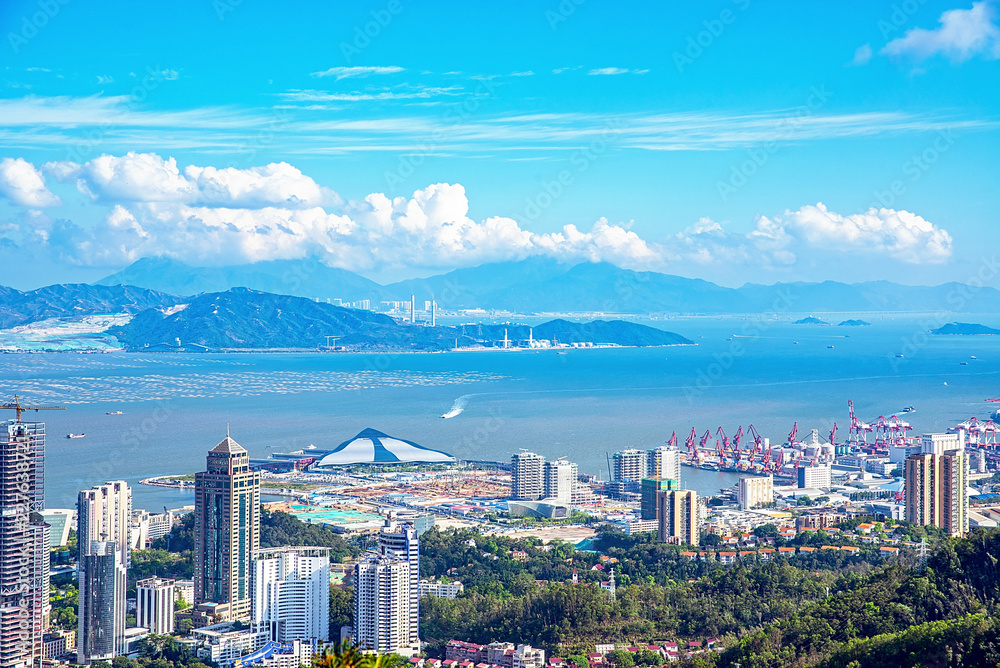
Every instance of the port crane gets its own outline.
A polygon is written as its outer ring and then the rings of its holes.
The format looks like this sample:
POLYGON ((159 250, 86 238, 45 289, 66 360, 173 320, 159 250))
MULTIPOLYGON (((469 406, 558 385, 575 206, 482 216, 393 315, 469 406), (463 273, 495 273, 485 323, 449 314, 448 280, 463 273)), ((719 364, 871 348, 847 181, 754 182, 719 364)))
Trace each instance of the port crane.
POLYGON ((12 410, 16 410, 16 422, 21 423, 21 413, 32 410, 36 411, 43 410, 66 410, 66 407, 54 406, 38 406, 22 405, 17 395, 15 394, 12 401, 0 404, 0 409, 12 410))

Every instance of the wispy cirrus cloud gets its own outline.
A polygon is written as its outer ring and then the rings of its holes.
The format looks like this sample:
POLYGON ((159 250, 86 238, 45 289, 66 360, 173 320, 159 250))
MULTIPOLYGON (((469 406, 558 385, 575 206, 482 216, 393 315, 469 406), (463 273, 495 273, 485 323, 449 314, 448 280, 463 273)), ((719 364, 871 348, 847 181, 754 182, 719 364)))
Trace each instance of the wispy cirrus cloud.
POLYGON ((92 152, 162 151, 186 148, 206 152, 232 151, 265 130, 273 135, 282 155, 422 150, 430 136, 438 137, 434 151, 476 155, 498 151, 515 158, 517 153, 558 155, 562 152, 583 148, 614 126, 616 134, 615 150, 706 151, 737 149, 770 142, 789 143, 852 137, 876 137, 951 131, 973 132, 1000 128, 999 118, 970 118, 951 112, 917 114, 903 111, 799 114, 794 108, 754 112, 699 112, 606 114, 574 112, 534 114, 451 114, 437 110, 424 112, 419 103, 437 103, 445 110, 476 93, 462 86, 427 87, 408 84, 389 88, 367 88, 353 91, 295 90, 277 94, 281 103, 270 109, 208 107, 184 110, 153 110, 144 108, 125 96, 0 98, 0 147, 22 150, 33 148, 59 149, 86 140, 99 128, 100 145, 86 144, 92 152), (395 101, 406 103, 407 114, 368 113, 361 119, 343 111, 355 105, 389 103, 395 101))
POLYGON ((338 80, 349 78, 358 78, 367 77, 373 75, 382 75, 399 73, 404 71, 404 68, 399 66, 342 66, 340 67, 333 67, 326 70, 311 73, 310 76, 318 78, 334 77, 338 80))
POLYGON ((412 85, 403 85, 394 87, 366 89, 362 91, 340 92, 327 91, 312 89, 294 89, 278 95, 284 100, 290 102, 348 102, 414 99, 426 99, 441 96, 449 96, 460 95, 465 89, 461 86, 446 86, 440 87, 412 85))
POLYGON ((631 69, 615 67, 603 67, 589 70, 587 74, 591 76, 612 76, 628 74, 645 74, 649 72, 649 69, 631 69))

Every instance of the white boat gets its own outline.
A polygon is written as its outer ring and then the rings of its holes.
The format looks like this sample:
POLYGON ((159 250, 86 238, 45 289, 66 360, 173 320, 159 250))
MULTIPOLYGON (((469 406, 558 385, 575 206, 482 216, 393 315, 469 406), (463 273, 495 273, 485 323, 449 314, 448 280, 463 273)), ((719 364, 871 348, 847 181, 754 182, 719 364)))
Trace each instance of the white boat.
POLYGON ((84 438, 86 435, 82 433, 78 434, 74 433, 71 433, 66 436, 66 438, 71 439, 75 439, 84 438))

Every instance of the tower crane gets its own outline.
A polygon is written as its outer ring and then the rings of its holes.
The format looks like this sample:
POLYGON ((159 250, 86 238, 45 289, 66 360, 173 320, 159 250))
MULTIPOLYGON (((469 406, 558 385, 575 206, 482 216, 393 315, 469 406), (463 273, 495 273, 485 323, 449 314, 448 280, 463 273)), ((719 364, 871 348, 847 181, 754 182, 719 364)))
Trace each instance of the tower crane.
POLYGON ((22 405, 19 400, 18 396, 15 394, 12 401, 0 404, 0 409, 15 410, 16 412, 16 422, 21 423, 21 413, 31 410, 37 411, 42 410, 66 410, 66 407, 54 406, 40 406, 22 405))

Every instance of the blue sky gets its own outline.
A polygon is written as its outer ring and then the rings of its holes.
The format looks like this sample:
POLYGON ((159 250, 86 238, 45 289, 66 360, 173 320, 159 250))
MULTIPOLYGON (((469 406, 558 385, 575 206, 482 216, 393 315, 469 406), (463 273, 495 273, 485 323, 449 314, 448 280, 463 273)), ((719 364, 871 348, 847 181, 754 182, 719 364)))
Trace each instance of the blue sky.
POLYGON ((143 256, 164 254, 202 266, 312 256, 383 281, 542 253, 567 261, 600 260, 733 284, 787 280, 894 280, 911 284, 971 279, 996 226, 1000 7, 994 2, 788 2, 610 3, 593 0, 491 3, 392 1, 365 3, 300 2, 281 7, 255 0, 149 3, 13 0, 0 6, 0 213, 2 284, 29 287, 59 280, 94 280, 143 256))

